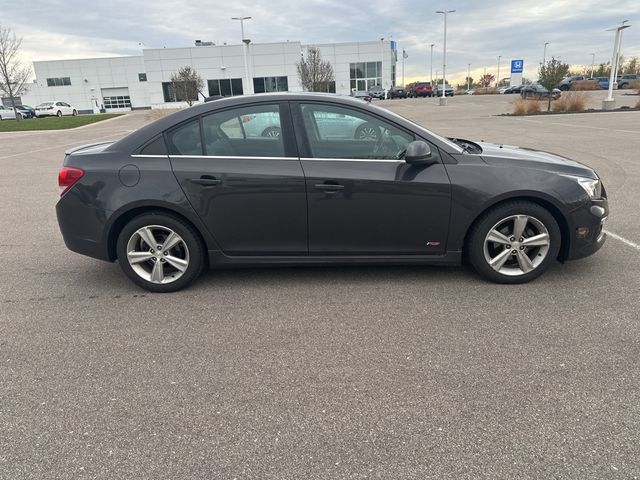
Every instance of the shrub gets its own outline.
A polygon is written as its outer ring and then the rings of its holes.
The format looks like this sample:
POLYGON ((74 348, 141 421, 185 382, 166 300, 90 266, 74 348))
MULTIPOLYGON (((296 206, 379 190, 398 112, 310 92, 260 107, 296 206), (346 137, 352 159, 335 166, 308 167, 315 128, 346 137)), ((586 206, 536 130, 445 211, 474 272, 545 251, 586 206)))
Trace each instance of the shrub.
POLYGON ((474 90, 474 95, 482 95, 497 94, 498 90, 494 87, 479 87, 475 89, 474 90))
POLYGON ((587 102, 587 95, 582 92, 566 92, 557 100, 552 103, 552 110, 558 112, 576 112, 585 110, 587 102))
POLYGON ((580 91, 599 90, 600 88, 598 82, 594 80, 585 80, 581 81, 574 82, 571 86, 571 91, 580 91))
POLYGON ((514 103, 514 112, 513 110, 514 115, 524 115, 542 111, 539 101, 533 100, 517 99, 514 103))

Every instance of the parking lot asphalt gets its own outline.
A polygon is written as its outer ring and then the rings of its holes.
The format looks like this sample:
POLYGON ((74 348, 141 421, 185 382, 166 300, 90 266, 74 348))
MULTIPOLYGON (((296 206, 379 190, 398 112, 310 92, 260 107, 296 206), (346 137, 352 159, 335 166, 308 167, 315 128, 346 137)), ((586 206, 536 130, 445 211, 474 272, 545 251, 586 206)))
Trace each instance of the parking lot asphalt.
POLYGON ((534 283, 512 287, 484 282, 468 268, 330 268, 259 269, 207 272, 191 289, 159 296, 136 289, 116 266, 76 255, 65 248, 55 220, 56 178, 66 147, 120 137, 146 122, 142 112, 75 130, 0 135, 0 258, 2 265, 0 304, 0 479, 449 479, 502 478, 634 479, 640 477, 640 165, 639 155, 640 112, 501 118, 513 97, 458 97, 440 108, 434 98, 379 102, 441 134, 550 150, 595 167, 607 187, 612 213, 606 229, 614 234, 596 256, 554 267, 534 283))

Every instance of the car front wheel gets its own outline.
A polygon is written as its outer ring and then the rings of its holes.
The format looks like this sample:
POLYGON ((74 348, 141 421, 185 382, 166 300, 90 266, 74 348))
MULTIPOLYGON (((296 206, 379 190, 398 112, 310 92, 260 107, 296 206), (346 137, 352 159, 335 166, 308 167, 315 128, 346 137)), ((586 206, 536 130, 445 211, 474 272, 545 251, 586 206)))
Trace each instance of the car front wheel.
POLYGON ((62 117, 62 113, 61 111, 57 111, 56 115, 58 116, 56 117, 62 117))
POLYGON ((160 213, 151 213, 139 216, 130 221, 121 231, 117 241, 117 251, 118 261, 123 271, 134 283, 149 291, 163 293, 180 290, 196 279, 204 268, 205 250, 197 233, 192 226, 179 218, 160 213))
POLYGON ((548 210, 535 203, 523 201, 514 201, 497 206, 485 213, 476 223, 469 234, 466 246, 467 255, 470 262, 479 274, 493 282, 507 284, 527 283, 545 272, 557 258, 561 243, 561 235, 559 227, 555 219, 548 210))

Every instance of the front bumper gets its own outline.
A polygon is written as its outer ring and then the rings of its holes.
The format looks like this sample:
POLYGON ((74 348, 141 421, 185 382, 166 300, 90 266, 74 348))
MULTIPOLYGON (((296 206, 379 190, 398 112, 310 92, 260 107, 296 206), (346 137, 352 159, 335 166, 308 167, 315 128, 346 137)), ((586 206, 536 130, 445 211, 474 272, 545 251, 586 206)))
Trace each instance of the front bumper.
POLYGON ((607 236, 604 230, 604 226, 609 214, 608 202, 606 198, 592 200, 570 213, 569 218, 570 249, 567 259, 572 260, 583 258, 591 255, 598 251, 605 243, 607 236))

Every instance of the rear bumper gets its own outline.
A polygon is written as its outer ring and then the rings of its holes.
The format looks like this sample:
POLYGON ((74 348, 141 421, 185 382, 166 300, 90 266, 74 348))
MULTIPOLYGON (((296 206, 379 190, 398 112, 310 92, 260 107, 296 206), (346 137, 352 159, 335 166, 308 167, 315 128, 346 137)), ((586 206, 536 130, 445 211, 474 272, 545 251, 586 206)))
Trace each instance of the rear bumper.
POLYGON ((64 242, 68 249, 77 253, 105 261, 110 261, 107 245, 103 237, 104 228, 108 218, 109 212, 91 207, 84 206, 74 200, 72 195, 65 194, 56 205, 56 213, 59 226, 64 242))
POLYGON ((573 260, 583 258, 591 255, 597 252, 605 243, 607 236, 604 230, 604 226, 609 214, 609 208, 607 199, 594 200, 575 210, 569 216, 571 243, 569 254, 567 260, 573 260))

